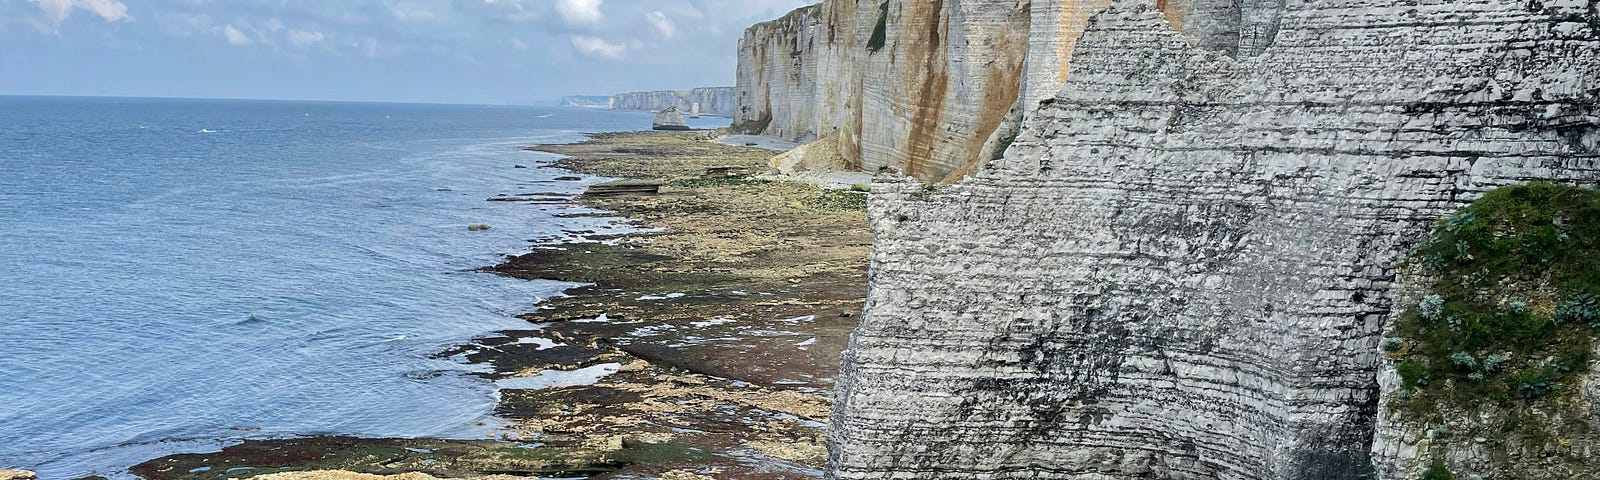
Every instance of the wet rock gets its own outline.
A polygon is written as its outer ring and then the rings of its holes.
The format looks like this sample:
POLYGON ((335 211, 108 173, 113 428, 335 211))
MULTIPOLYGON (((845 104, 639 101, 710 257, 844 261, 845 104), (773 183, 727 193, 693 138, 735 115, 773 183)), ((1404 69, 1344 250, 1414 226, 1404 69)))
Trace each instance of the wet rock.
POLYGON ((12 469, 10 470, 0 470, 0 480, 37 480, 37 475, 32 471, 12 469))
POLYGON ((748 174, 748 169, 746 167, 734 165, 728 165, 726 166, 717 166, 707 167, 702 175, 703 178, 720 178, 740 176, 748 174))
POLYGON ((475 225, 470 225, 466 228, 470 231, 484 231, 492 229, 491 225, 485 224, 473 224, 475 225))
POLYGON ((690 130, 690 129, 678 108, 674 106, 665 109, 658 113, 651 127, 655 130, 690 130))
POLYGON ((552 180, 559 181, 579 181, 583 179, 581 177, 573 176, 559 176, 561 177, 556 177, 552 180))
POLYGON ((517 164, 519 165, 514 165, 513 168, 520 169, 524 169, 529 168, 523 165, 517 164))
POLYGON ((658 194, 661 182, 642 180, 619 180, 592 185, 586 190, 585 195, 596 196, 608 196, 638 194, 658 194))

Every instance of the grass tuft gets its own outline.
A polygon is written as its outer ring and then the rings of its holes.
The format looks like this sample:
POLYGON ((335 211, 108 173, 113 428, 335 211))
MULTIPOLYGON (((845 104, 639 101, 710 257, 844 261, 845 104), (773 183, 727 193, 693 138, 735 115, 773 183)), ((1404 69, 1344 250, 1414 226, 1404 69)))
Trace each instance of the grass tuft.
MULTIPOLYGON (((1402 381, 1402 391, 1392 406, 1417 422, 1436 422, 1441 408, 1468 412, 1487 401, 1512 416, 1527 415, 1539 402, 1575 391, 1578 380, 1587 372, 1593 338, 1600 327, 1600 191, 1545 182, 1498 188, 1457 213, 1438 222, 1431 236, 1412 255, 1435 280, 1428 293, 1402 316, 1396 327, 1401 341, 1390 352, 1402 381)), ((1539 422, 1520 422, 1513 418, 1506 423, 1540 429, 1539 422)))

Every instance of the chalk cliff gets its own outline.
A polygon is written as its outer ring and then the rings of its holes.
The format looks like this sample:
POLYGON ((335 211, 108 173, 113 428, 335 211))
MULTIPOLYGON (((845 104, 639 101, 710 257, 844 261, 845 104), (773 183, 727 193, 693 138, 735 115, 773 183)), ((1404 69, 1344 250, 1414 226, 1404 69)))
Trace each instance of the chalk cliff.
POLYGON ((736 111, 735 96, 733 87, 704 87, 691 90, 690 95, 691 110, 694 105, 699 105, 699 114, 731 117, 736 111))
MULTIPOLYGON (((869 171, 888 167, 931 183, 953 183, 1005 150, 1025 115, 1060 88, 1069 73, 1067 59, 1091 14, 1104 8, 1110 0, 828 0, 748 28, 738 44, 735 129, 771 135, 806 143, 821 138, 853 166, 869 171)), ((1200 36, 1219 44, 1239 29, 1246 10, 1232 9, 1239 21, 1202 21, 1200 36)), ((1215 0, 1169 0, 1159 6, 1180 26, 1191 10, 1219 10, 1215 0)))
POLYGON ((656 91, 619 93, 611 97, 610 109, 621 110, 659 112, 669 107, 677 107, 681 112, 688 113, 695 111, 694 106, 699 104, 699 114, 732 117, 735 111, 733 87, 704 87, 686 91, 656 91))
MULTIPOLYGON (((1589 184, 1600 179, 1600 12, 1592 0, 1416 0, 1397 4, 1359 0, 1118 0, 1102 11, 1086 2, 946 2, 831 1, 749 29, 740 44, 739 121, 791 139, 833 133, 842 155, 868 168, 891 165, 924 180, 963 180, 944 187, 911 180, 876 183, 868 211, 876 233, 867 310, 844 358, 830 432, 830 478, 1412 480, 1431 465, 1448 466, 1459 478, 1600 479, 1595 436, 1558 439, 1546 450, 1492 458, 1481 447, 1427 441, 1440 425, 1412 425, 1386 411, 1394 377, 1378 343, 1402 303, 1401 261, 1435 221, 1494 187, 1540 179, 1589 184), (1009 149, 991 163, 975 142, 995 144, 995 117, 1024 118, 1009 149), (872 39, 879 15, 887 26, 882 43, 872 39), (1019 97, 1027 115, 1009 110, 1019 97)), ((1600 427, 1593 378, 1580 397, 1590 416, 1568 420, 1600 427)))
POLYGON ((677 107, 682 111, 690 111, 690 92, 666 90, 662 91, 632 92, 619 93, 612 96, 611 103, 611 109, 618 110, 658 112, 669 107, 677 107))
POLYGON ((888 1, 830 0, 747 29, 739 44, 736 126, 747 131, 779 136, 793 141, 812 141, 826 135, 844 159, 868 171, 887 166, 928 181, 954 180, 994 154, 997 146, 991 139, 1014 110, 1028 46, 1029 20, 1028 1, 1008 0, 888 1))
POLYGON ((560 105, 564 107, 592 108, 603 109, 610 109, 611 97, 607 96, 595 96, 577 95, 575 96, 566 96, 561 99, 560 105))

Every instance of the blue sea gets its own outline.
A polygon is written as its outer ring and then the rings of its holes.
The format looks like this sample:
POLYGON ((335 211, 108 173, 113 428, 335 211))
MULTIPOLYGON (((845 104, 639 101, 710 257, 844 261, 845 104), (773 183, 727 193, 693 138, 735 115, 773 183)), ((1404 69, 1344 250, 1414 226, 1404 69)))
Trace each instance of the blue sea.
MULTIPOLYGON (((554 156, 520 150, 529 144, 579 141, 583 132, 648 129, 650 114, 544 107, 530 107, 0 96, 0 466, 36 469, 48 480, 99 474, 118 478, 130 464, 170 453, 212 451, 240 439, 318 434, 475 438, 493 431, 494 386, 469 374, 476 367, 433 355, 470 338, 528 325, 512 316, 571 285, 513 280, 474 270, 528 249, 530 239, 610 226, 605 219, 556 217, 574 207, 484 201, 500 193, 577 192, 588 182, 554 181, 567 172, 536 167, 554 156), (468 232, 468 224, 492 224, 487 232, 468 232)), ((726 126, 727 121, 707 118, 698 127, 726 126)))

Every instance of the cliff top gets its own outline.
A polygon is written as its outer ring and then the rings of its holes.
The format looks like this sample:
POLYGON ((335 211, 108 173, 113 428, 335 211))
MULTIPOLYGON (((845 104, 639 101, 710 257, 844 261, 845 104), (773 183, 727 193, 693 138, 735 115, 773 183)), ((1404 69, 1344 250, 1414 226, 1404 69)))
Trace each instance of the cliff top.
POLYGON ((768 28, 778 24, 790 24, 795 23, 801 16, 810 16, 817 20, 821 20, 822 6, 821 2, 814 4, 798 8, 776 19, 757 23, 749 27, 745 31, 746 36, 751 35, 761 29, 768 28))

